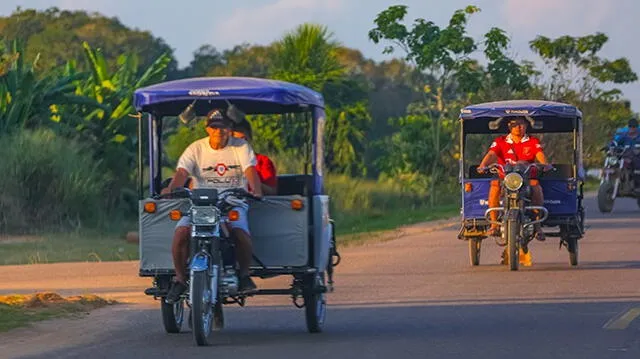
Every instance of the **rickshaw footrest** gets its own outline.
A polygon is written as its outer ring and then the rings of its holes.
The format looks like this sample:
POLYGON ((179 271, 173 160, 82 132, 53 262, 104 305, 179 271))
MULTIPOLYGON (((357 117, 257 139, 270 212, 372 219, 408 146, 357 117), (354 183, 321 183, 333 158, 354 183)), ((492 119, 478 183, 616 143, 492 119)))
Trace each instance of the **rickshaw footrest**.
POLYGON ((146 295, 158 297, 166 296, 167 295, 167 291, 164 291, 159 288, 155 287, 151 287, 144 290, 144 294, 146 295))

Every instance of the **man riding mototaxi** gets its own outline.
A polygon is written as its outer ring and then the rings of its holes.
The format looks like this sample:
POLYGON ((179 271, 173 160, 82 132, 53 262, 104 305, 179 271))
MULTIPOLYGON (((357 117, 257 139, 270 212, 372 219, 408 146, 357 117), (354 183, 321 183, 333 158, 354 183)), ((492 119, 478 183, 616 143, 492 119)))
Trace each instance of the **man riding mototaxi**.
MULTIPOLYGON (((533 163, 536 161, 545 166, 546 171, 549 167, 539 139, 533 136, 527 135, 527 127, 528 121, 522 117, 512 117, 507 119, 508 134, 499 137, 495 139, 478 167, 478 172, 483 173, 488 165, 495 163, 504 165, 508 163, 533 163)), ((501 191, 500 179, 503 179, 505 174, 499 171, 500 180, 492 180, 489 192, 488 201, 489 207, 499 207, 500 203, 501 191)), ((542 189, 537 178, 530 178, 531 194, 531 204, 535 206, 543 206, 544 202, 542 189)), ((500 225, 493 222, 487 234, 490 236, 498 237, 497 242, 500 246, 505 246, 506 242, 501 238, 500 225)), ((545 241, 545 236, 541 224, 539 223, 534 225, 534 238, 540 241, 545 241)), ((498 215, 497 211, 493 211, 489 214, 492 221, 497 221, 498 215)))
POLYGON ((630 147, 631 149, 623 153, 623 156, 629 159, 632 165, 634 188, 636 192, 640 192, 640 153, 634 149, 636 145, 640 144, 640 131, 638 131, 638 122, 635 118, 631 118, 628 122, 627 127, 621 128, 617 130, 612 141, 609 145, 611 147, 620 147, 618 148, 630 147))

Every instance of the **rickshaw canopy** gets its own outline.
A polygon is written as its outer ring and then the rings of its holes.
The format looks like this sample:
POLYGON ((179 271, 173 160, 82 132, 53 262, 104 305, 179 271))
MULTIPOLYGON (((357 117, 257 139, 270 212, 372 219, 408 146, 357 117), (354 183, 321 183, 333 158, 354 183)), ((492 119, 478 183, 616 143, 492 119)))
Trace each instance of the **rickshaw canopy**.
POLYGON ((501 123, 501 119, 506 117, 521 116, 529 119, 533 123, 529 132, 571 132, 579 126, 579 122, 582 117, 581 111, 573 105, 557 102, 537 100, 510 100, 484 103, 467 106, 460 111, 460 118, 463 123, 463 133, 506 133, 506 123, 501 123))
POLYGON ((197 112, 201 114, 214 106, 224 106, 228 100, 238 106, 245 114, 260 114, 294 112, 299 112, 307 110, 311 107, 324 108, 324 101, 321 94, 304 86, 277 80, 245 77, 200 77, 165 82, 139 89, 134 92, 134 106, 138 111, 147 112, 170 116, 179 114, 191 102, 198 100, 195 107, 197 112), (198 103, 203 103, 199 107, 198 103))

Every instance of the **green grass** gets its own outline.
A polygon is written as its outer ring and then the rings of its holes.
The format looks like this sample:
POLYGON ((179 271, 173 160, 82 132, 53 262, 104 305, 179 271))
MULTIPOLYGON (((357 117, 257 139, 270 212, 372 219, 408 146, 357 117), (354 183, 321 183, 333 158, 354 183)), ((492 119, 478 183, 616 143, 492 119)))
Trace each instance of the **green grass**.
POLYGON ((0 239, 0 265, 11 265, 68 262, 84 262, 117 261, 138 259, 138 245, 126 242, 122 236, 112 235, 103 235, 88 231, 87 233, 52 234, 37 236, 29 236, 29 240, 21 241, 21 237, 9 237, 10 241, 0 239))
POLYGON ((334 218, 336 225, 336 236, 395 229, 400 226, 441 219, 449 218, 458 214, 461 206, 457 205, 445 205, 432 208, 423 208, 409 209, 386 212, 374 212, 362 214, 337 214, 334 218))

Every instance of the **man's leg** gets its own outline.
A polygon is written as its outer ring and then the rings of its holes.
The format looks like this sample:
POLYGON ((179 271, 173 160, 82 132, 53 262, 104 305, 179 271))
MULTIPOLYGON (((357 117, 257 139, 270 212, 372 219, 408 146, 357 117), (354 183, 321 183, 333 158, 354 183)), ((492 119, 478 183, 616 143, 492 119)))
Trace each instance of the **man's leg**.
POLYGON ((189 225, 189 221, 188 217, 183 217, 178 224, 174 233, 172 245, 172 254, 175 273, 175 279, 172 284, 166 299, 166 302, 171 304, 177 302, 182 294, 187 288, 186 284, 187 278, 187 263, 189 255, 189 247, 190 233, 191 229, 189 225))
POLYGON ((249 275, 250 266, 253 258, 253 250, 252 241, 248 226, 248 219, 247 215, 248 211, 242 208, 233 208, 240 213, 240 218, 236 221, 231 222, 232 231, 233 235, 236 240, 236 256, 239 266, 239 291, 244 293, 255 291, 257 288, 255 284, 249 275))
MULTIPOLYGON (((532 205, 537 206, 544 206, 544 199, 542 189, 540 185, 538 180, 531 180, 531 201, 532 205)), ((534 235, 536 239, 543 242, 546 238, 542 229, 541 223, 536 223, 534 227, 535 234, 534 235)), ((537 220, 540 216, 539 211, 535 211, 537 220)))
MULTIPOLYGON (((489 191, 488 202, 488 207, 499 207, 500 203, 500 192, 501 194, 500 181, 498 180, 492 180, 489 191)), ((492 223, 490 228, 489 235, 495 236, 499 234, 500 229, 500 225, 492 223)), ((490 220, 494 221, 498 220, 498 211, 493 211, 489 213, 490 220)))

